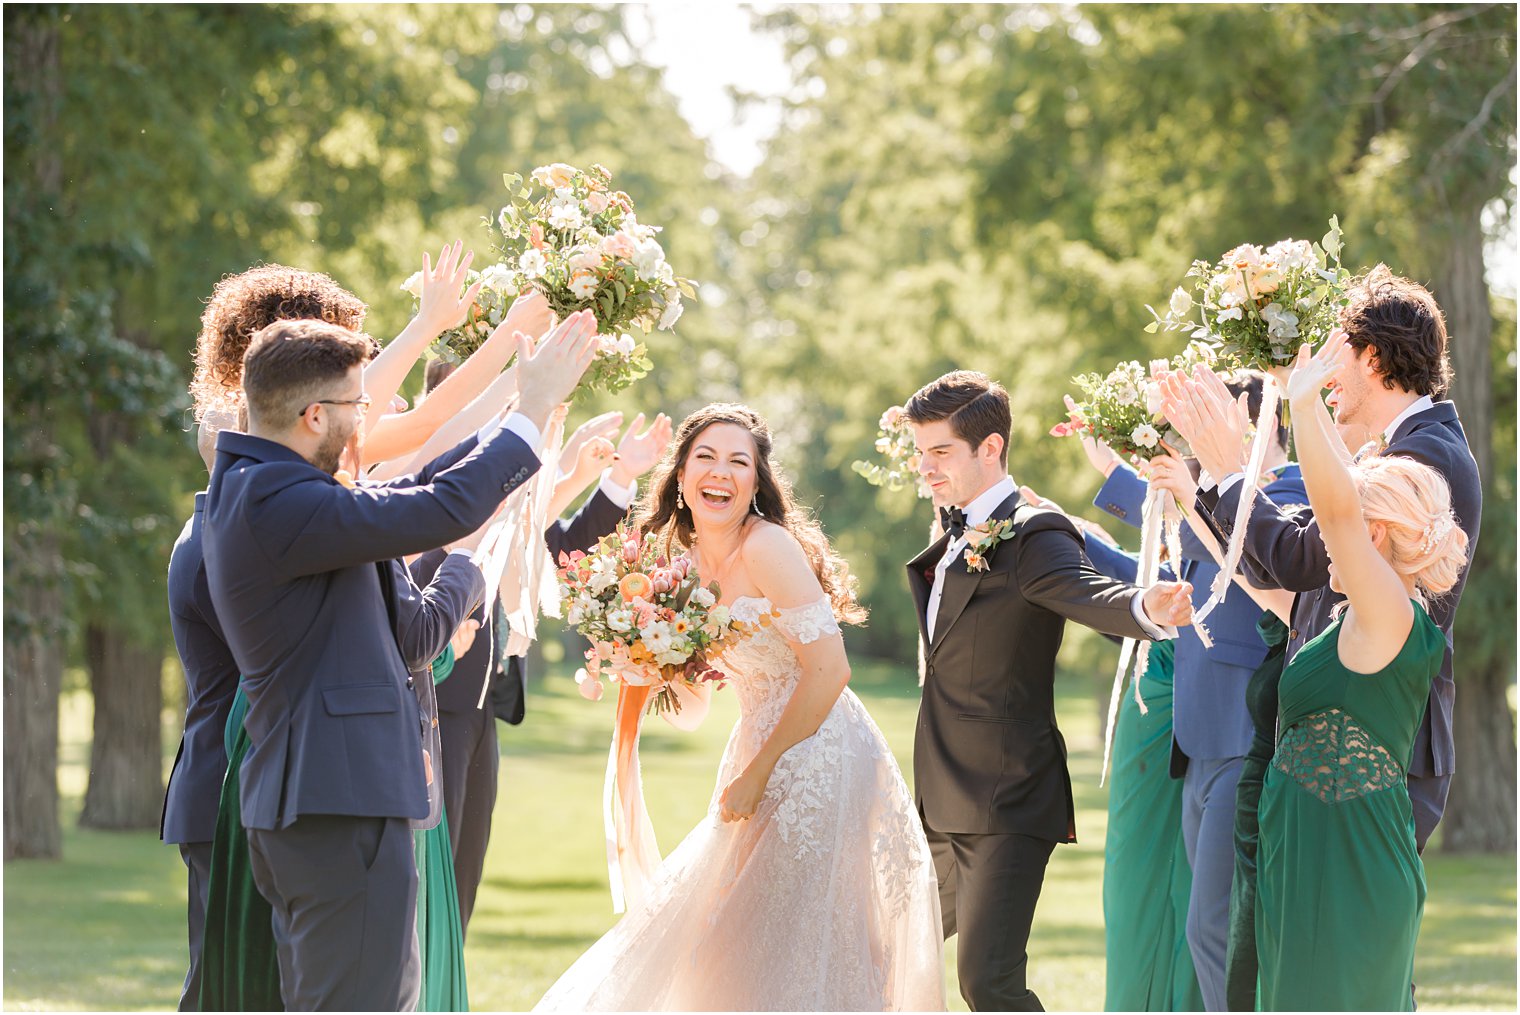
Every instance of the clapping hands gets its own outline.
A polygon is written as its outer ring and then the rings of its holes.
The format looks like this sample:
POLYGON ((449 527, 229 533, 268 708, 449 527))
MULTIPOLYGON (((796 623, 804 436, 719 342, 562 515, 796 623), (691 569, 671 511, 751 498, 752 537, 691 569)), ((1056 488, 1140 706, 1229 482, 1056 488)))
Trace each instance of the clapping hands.
POLYGON ((1246 393, 1242 393, 1237 400, 1214 371, 1200 365, 1195 368, 1192 377, 1176 371, 1161 378, 1163 413, 1191 448, 1203 469, 1217 481, 1244 468, 1246 457, 1246 440, 1250 424, 1246 393))

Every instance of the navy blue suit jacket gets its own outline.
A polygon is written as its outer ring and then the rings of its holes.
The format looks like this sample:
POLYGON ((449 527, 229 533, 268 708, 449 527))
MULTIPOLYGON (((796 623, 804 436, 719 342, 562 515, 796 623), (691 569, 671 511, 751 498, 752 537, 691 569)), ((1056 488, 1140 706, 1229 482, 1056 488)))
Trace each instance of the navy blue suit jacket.
POLYGON ((167 788, 161 824, 161 838, 168 843, 199 843, 212 841, 220 793, 227 765, 223 732, 236 690, 239 671, 214 610, 207 581, 202 546, 206 493, 196 493, 194 511, 176 542, 170 558, 167 583, 171 628, 185 676, 187 705, 184 730, 167 788))
POLYGON ((349 489, 281 444, 233 431, 222 431, 207 498, 205 556, 210 591, 250 701, 245 725, 252 745, 240 773, 243 824, 256 829, 286 828, 303 814, 426 818, 430 811, 419 738, 419 713, 398 639, 393 590, 385 588, 391 560, 461 539, 483 524, 504 497, 538 470, 537 456, 519 437, 504 428, 477 448, 473 436, 414 476, 349 489))
MULTIPOLYGON (((1297 592, 1287 652, 1289 661, 1302 646, 1329 627, 1332 609, 1344 598, 1329 590, 1328 553, 1309 509, 1283 511, 1258 499, 1254 502, 1244 539, 1245 559, 1256 583, 1297 592)), ((1432 467, 1445 478, 1451 490, 1452 508, 1469 541, 1468 552, 1470 562, 1479 536, 1482 502, 1481 481, 1453 402, 1443 400, 1401 422, 1382 454, 1403 456, 1432 467)), ((1430 604, 1430 615, 1445 634, 1446 648, 1442 666, 1432 684, 1429 706, 1416 737, 1409 773, 1412 777, 1449 776, 1455 771, 1455 751, 1451 725, 1454 696, 1452 632, 1456 611, 1467 577, 1466 568, 1452 591, 1430 604)), ((1231 532, 1239 498, 1239 483, 1221 496, 1214 492, 1200 496, 1200 505, 1211 512, 1221 534, 1231 532)))
MULTIPOLYGON (((1254 730, 1245 702, 1245 686, 1268 650, 1255 628, 1262 611, 1245 591, 1233 585, 1206 622, 1214 646, 1206 648, 1192 625, 1179 629, 1174 666, 1173 736, 1177 748, 1188 758, 1217 760, 1245 756, 1254 730)), ((1147 483, 1122 463, 1111 472, 1094 499, 1095 506, 1133 525, 1139 525, 1147 483)), ((1204 605, 1220 568, 1185 521, 1180 530, 1182 579, 1192 583, 1195 608, 1204 605)), ((1262 492, 1273 504, 1302 505, 1307 499, 1297 465, 1288 465, 1262 492)))

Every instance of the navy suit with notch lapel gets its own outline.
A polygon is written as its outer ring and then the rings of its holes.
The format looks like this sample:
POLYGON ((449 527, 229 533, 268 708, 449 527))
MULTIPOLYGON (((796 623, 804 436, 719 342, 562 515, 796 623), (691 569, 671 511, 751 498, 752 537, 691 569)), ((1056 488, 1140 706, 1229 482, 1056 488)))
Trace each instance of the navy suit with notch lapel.
POLYGON ((415 873, 408 822, 429 816, 420 710, 398 638, 396 588, 387 561, 461 539, 484 523, 503 498, 539 468, 535 453, 516 435, 503 428, 482 444, 469 439, 413 476, 349 489, 281 444, 238 432, 222 431, 207 500, 205 554, 210 591, 247 690, 250 751, 240 773, 241 801, 255 879, 274 910, 283 995, 288 1007, 370 1010, 406 1008, 416 1000, 415 873))

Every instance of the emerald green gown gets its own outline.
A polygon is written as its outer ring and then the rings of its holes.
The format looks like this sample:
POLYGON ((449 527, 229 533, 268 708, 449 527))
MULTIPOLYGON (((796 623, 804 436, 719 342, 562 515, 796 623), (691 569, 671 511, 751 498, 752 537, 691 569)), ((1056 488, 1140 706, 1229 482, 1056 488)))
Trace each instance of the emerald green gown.
POLYGON ((1151 644, 1149 664, 1139 683, 1148 711, 1142 715, 1131 694, 1124 697, 1116 725, 1112 752, 1103 884, 1106 967, 1105 1011, 1202 1011, 1203 1002, 1184 932, 1192 879, 1181 831, 1182 781, 1170 778, 1174 642, 1164 641, 1151 644))
MULTIPOLYGON (((240 686, 225 729, 229 766, 222 790, 214 836, 203 947, 200 1011, 282 1011, 279 972, 269 904, 255 887, 240 811, 238 773, 250 743, 242 724, 248 700, 240 686)), ((417 1011, 429 1012, 468 1011, 462 933, 446 814, 433 829, 413 832, 418 878, 417 917, 422 979, 417 1011)), ((435 683, 447 678, 453 667, 453 650, 449 646, 432 665, 435 683)))
POLYGON ((1280 680, 1277 747, 1263 787, 1259 810, 1258 891, 1256 921, 1262 1010, 1410 1010, 1414 954, 1426 892, 1423 868, 1415 843, 1412 809, 1406 786, 1407 763, 1445 647, 1444 635, 1417 604, 1412 629, 1396 657, 1377 674, 1357 674, 1342 666, 1336 651, 1343 624, 1339 619, 1299 651, 1287 665, 1280 680))

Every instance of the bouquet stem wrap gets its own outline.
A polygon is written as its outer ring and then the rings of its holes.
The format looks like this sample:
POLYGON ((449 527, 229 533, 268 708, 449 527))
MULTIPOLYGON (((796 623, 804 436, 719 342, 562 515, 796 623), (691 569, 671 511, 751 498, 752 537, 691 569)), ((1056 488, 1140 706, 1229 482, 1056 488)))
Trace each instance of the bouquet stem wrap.
POLYGON ((638 742, 646 704, 654 688, 620 682, 616 710, 615 728, 604 785, 603 804, 609 878, 615 913, 621 914, 630 906, 636 906, 646 893, 660 860, 660 854, 643 796, 638 753, 638 742))
POLYGON ((1243 486, 1224 558, 1210 591, 1210 598, 1195 615, 1194 624, 1202 623, 1222 601, 1240 562, 1248 520, 1258 491, 1257 476, 1261 475, 1269 445, 1274 438, 1279 393, 1275 380, 1269 377, 1263 385, 1261 408, 1256 421, 1256 429, 1242 482, 1243 486))

